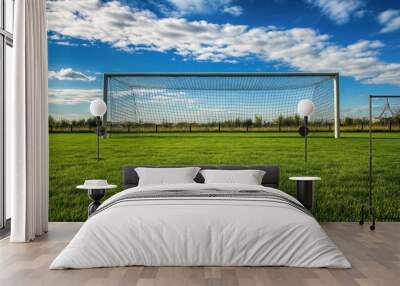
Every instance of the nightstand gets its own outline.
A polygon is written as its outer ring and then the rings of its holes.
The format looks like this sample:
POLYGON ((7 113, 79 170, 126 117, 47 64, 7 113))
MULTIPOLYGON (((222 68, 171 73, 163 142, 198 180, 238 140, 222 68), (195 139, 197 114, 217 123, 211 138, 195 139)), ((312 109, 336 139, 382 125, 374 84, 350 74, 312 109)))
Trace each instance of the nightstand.
POLYGON ((87 191, 89 198, 93 201, 89 204, 88 209, 88 217, 94 212, 97 210, 97 209, 101 204, 100 200, 104 197, 107 189, 117 188, 116 187, 118 186, 108 184, 106 180, 85 180, 85 181, 84 185, 80 185, 75 188, 82 189, 88 190, 87 191))
POLYGON ((296 195, 297 200, 304 205, 304 207, 310 210, 313 208, 314 202, 315 181, 318 181, 322 179, 319 177, 309 177, 305 176, 303 177, 291 177, 288 179, 295 181, 296 181, 297 186, 296 195))

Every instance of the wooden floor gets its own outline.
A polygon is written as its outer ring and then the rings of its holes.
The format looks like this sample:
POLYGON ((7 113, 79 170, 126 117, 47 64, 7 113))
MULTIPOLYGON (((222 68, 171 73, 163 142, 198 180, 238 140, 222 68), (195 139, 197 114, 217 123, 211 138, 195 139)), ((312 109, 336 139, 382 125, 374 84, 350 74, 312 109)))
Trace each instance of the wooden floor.
POLYGON ((78 270, 48 270, 49 264, 73 236, 80 227, 82 223, 51 223, 49 233, 43 237, 29 244, 10 244, 7 237, 0 241, 0 286, 35 285, 73 286, 78 285, 138 285, 142 286, 159 285, 175 286, 184 285, 253 285, 257 286, 268 285, 400 285, 400 223, 378 223, 375 233, 369 230, 368 225, 360 226, 356 223, 326 223, 322 224, 324 228, 351 262, 354 268, 348 270, 332 269, 311 269, 280 267, 133 267, 78 270))

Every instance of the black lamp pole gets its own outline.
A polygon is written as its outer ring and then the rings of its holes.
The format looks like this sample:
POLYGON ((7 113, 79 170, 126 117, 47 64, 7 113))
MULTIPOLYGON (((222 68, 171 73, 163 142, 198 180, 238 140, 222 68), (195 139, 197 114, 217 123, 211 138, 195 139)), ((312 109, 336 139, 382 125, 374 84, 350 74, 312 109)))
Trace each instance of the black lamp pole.
POLYGON ((305 142, 304 147, 304 159, 306 163, 307 161, 307 143, 308 127, 308 116, 304 116, 304 124, 305 130, 304 141, 305 139, 304 144, 305 142))
POLYGON ((100 116, 96 116, 96 121, 97 125, 96 129, 97 139, 97 161, 99 161, 100 160, 99 155, 99 145, 100 129, 100 116))

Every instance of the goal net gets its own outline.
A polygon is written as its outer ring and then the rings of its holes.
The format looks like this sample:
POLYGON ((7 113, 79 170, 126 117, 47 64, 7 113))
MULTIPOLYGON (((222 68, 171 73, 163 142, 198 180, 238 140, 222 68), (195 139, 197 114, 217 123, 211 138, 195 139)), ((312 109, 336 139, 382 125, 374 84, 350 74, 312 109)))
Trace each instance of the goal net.
POLYGON ((386 120, 395 118, 399 116, 400 114, 400 96, 396 97, 387 97, 375 98, 373 99, 372 112, 373 119, 378 120, 386 120))
MULTIPOLYGON (((371 117, 373 125, 373 129, 376 130, 390 131, 395 130, 397 131, 400 130, 400 95, 397 96, 393 95, 385 96, 375 95, 371 95, 371 117)), ((367 119, 367 116, 363 117, 367 119)))
POLYGON ((334 120, 334 81, 338 74, 304 74, 298 73, 274 74, 268 73, 204 74, 139 74, 131 73, 129 74, 104 74, 104 94, 108 109, 106 116, 106 122, 114 124, 129 123, 138 127, 142 126, 157 125, 174 127, 178 126, 191 125, 204 128, 218 125, 235 127, 248 126, 261 128, 275 124, 298 124, 300 119, 297 113, 297 103, 304 98, 312 100, 316 108, 309 121, 315 124, 332 124, 334 120))

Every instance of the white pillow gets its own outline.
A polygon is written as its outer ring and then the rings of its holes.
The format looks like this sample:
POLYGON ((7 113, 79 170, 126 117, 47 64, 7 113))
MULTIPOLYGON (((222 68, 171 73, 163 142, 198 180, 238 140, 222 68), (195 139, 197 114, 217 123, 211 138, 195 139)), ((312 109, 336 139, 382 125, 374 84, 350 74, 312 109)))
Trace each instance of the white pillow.
POLYGON ((173 168, 156 168, 136 167, 135 170, 139 177, 139 186, 154 185, 176 184, 195 183, 194 179, 201 168, 197 167, 193 167, 173 168))
POLYGON ((261 170, 223 170, 205 169, 200 172, 205 180, 205 184, 216 183, 223 183, 240 184, 257 185, 261 185, 264 176, 266 172, 261 170))

